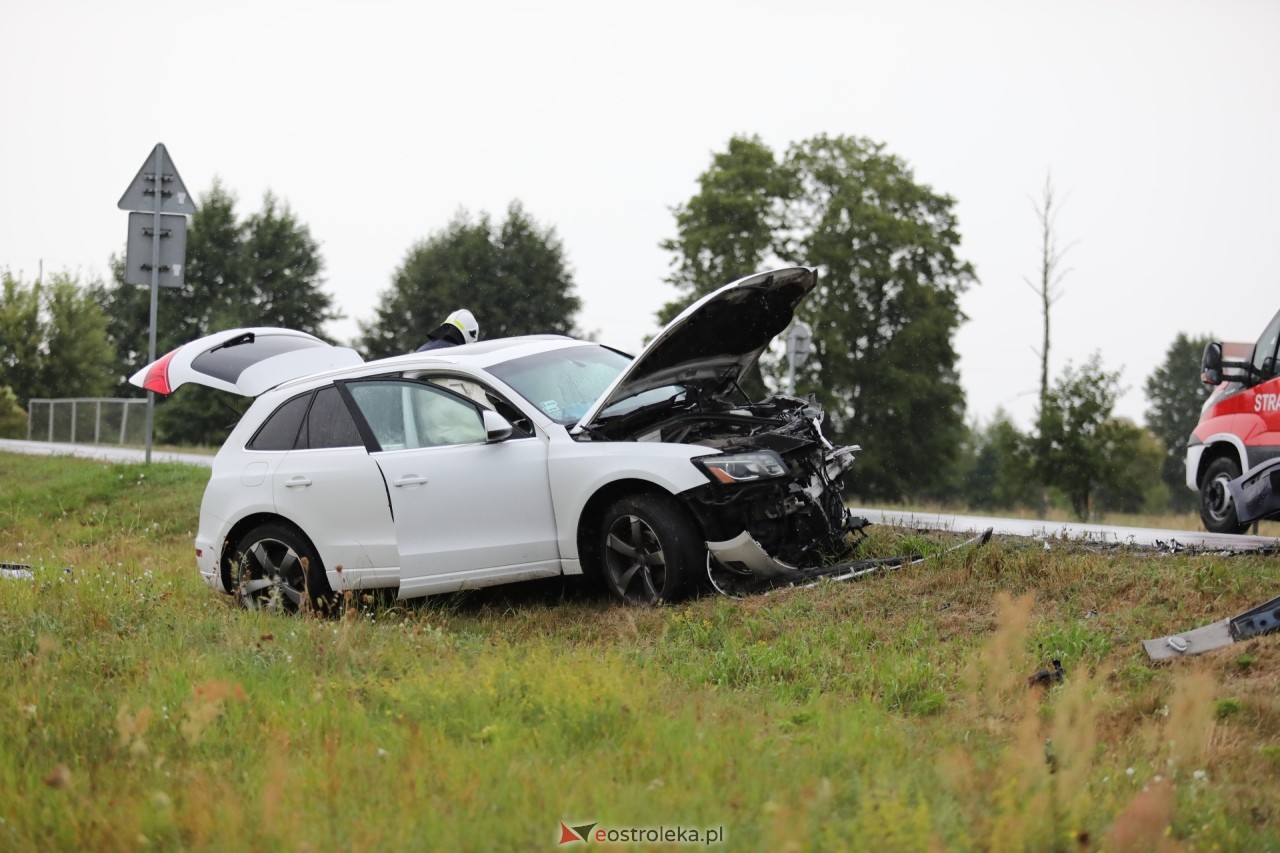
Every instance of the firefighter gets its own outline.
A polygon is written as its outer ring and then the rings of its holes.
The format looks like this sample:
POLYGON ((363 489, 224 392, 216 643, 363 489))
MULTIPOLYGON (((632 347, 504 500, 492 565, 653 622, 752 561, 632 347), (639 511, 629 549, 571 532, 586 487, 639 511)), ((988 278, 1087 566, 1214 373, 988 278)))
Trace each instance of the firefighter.
POLYGON ((478 324, 473 314, 468 309, 458 309, 451 313, 441 325, 428 334, 426 343, 418 348, 416 352, 421 352, 458 345, 477 342, 479 335, 478 324))

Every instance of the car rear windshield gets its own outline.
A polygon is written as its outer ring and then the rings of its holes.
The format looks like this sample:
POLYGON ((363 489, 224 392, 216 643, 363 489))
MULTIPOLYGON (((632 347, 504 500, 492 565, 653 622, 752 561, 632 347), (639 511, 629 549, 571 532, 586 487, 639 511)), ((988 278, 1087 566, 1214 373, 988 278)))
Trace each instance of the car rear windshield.
POLYGON ((193 370, 230 383, 236 383, 246 369, 273 357, 303 349, 326 348, 330 346, 323 341, 291 335, 280 335, 247 333, 231 339, 214 348, 195 357, 191 365, 193 370))

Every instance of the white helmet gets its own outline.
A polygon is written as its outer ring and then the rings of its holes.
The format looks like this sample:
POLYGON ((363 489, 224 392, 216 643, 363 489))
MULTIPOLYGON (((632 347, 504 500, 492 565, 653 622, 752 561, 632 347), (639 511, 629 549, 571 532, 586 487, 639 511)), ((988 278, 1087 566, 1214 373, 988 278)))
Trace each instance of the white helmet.
POLYGON ((474 316, 468 309, 457 309, 449 315, 444 322, 457 328, 462 332, 464 343, 475 343, 479 337, 479 326, 474 316))

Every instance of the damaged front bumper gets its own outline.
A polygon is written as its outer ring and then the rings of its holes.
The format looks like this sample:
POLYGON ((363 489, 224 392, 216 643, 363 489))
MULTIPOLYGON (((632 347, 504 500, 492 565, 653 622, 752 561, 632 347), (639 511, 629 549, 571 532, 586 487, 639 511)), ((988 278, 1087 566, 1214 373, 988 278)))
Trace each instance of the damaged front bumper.
POLYGON ((809 570, 789 564, 770 555, 746 530, 732 538, 722 541, 710 541, 706 543, 711 557, 728 570, 740 575, 766 581, 792 582, 806 578, 809 570))
POLYGON ((688 508, 699 520, 707 538, 707 549, 722 563, 744 573, 766 579, 791 577, 805 565, 846 556, 852 548, 851 535, 865 526, 866 520, 852 517, 841 497, 841 479, 853 462, 858 446, 842 447, 815 448, 818 452, 794 453, 785 459, 789 475, 727 485, 714 482, 681 494, 688 508))
MULTIPOLYGON (((810 567, 795 566, 773 557, 747 532, 743 532, 728 540, 708 542, 707 576, 713 588, 721 594, 734 597, 778 586, 810 586, 822 580, 837 581, 852 580, 877 571, 894 569, 922 562, 929 558, 917 553, 839 562, 810 567)), ((988 529, 936 555, 940 556, 987 543, 993 534, 993 528, 988 529)), ((860 531, 870 523, 864 518, 849 516, 849 529, 860 531)))

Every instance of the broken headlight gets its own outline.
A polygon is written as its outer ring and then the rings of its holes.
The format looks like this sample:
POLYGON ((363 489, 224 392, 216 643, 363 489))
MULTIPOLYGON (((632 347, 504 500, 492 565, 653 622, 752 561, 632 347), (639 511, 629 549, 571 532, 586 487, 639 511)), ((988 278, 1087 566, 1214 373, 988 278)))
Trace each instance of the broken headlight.
POLYGON ((723 484, 734 484, 766 480, 786 476, 789 471, 780 456, 772 451, 752 452, 699 457, 693 460, 713 481, 723 484))

